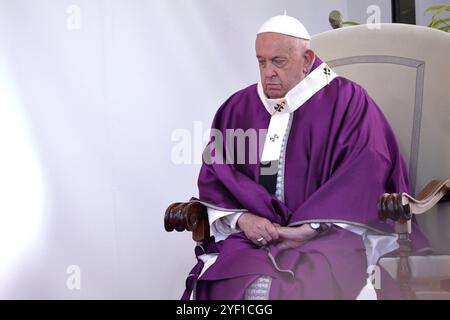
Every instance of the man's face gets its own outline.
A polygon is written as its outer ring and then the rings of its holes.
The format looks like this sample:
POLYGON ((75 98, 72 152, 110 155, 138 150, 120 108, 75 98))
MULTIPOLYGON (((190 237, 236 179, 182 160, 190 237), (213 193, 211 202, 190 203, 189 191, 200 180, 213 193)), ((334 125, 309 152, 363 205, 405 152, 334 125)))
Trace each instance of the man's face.
POLYGON ((298 84, 305 76, 306 70, 303 43, 300 39, 277 33, 267 32, 258 35, 256 39, 256 54, 259 64, 261 81, 265 94, 270 98, 281 98, 285 96, 287 92, 298 84))

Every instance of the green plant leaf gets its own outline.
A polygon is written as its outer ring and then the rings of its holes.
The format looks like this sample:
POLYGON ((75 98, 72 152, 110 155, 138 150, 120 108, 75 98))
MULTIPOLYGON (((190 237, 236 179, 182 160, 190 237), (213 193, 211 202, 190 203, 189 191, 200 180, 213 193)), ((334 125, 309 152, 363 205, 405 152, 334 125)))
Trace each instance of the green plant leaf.
POLYGON ((435 15, 433 15, 432 18, 432 20, 430 24, 430 27, 435 27, 436 22, 439 20, 439 16, 435 15))
POLYGON ((427 13, 433 11, 450 11, 450 6, 443 5, 439 5, 437 6, 433 6, 426 9, 425 13, 427 13))
POLYGON ((450 11, 450 6, 446 5, 439 5, 437 6, 432 6, 426 9, 424 13, 424 15, 429 12, 432 12, 433 14, 431 18, 431 22, 427 25, 428 27, 433 28, 447 32, 449 32, 450 28, 450 18, 441 18, 441 15, 446 11, 450 11))
POLYGON ((438 26, 443 24, 445 25, 449 25, 448 22, 450 22, 450 18, 446 18, 444 19, 440 19, 436 21, 435 20, 434 26, 438 26))

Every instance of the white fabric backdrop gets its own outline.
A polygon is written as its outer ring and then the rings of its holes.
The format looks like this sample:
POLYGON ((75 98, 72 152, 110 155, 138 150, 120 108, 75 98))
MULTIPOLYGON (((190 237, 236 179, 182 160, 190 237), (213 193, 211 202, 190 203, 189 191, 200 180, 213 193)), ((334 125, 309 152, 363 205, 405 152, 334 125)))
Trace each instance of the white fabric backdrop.
MULTIPOLYGON (((163 213, 172 201, 185 201, 197 194, 196 180, 199 164, 176 165, 170 156, 175 143, 171 136, 179 128, 191 133, 195 147, 191 154, 197 161, 202 149, 201 134, 207 130, 217 108, 234 91, 257 81, 258 75, 254 49, 255 31, 266 18, 284 11, 302 20, 312 35, 329 29, 328 12, 338 8, 346 17, 350 0, 329 1, 193 0, 96 0, 63 0, 16 1, 1 0, 0 8, 0 298, 115 299, 177 299, 181 296, 185 278, 194 263, 193 242, 188 233, 165 233, 163 226, 163 213)), ((382 0, 383 10, 390 10, 382 0)))

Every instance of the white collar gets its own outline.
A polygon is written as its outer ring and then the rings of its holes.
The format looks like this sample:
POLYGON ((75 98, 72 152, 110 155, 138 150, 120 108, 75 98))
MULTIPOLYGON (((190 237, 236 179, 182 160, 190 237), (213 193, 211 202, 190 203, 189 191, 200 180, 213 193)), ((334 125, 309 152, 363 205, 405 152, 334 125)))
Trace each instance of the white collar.
POLYGON ((258 82, 257 89, 258 94, 266 110, 272 115, 276 113, 290 113, 295 111, 317 92, 324 87, 329 84, 332 80, 338 76, 326 63, 323 63, 316 68, 286 94, 285 98, 275 99, 269 99, 265 94, 261 82, 258 82))

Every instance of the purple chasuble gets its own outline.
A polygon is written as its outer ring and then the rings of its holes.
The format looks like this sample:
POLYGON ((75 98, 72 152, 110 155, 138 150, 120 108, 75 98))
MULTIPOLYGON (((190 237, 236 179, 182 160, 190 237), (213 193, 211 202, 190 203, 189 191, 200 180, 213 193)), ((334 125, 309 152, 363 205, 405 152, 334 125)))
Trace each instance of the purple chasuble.
MULTIPOLYGON (((223 156, 224 161, 204 162, 198 178, 199 198, 190 200, 228 210, 246 210, 284 226, 297 225, 310 222, 337 222, 358 225, 381 233, 394 233, 393 223, 379 221, 377 213, 377 201, 384 192, 409 192, 407 169, 392 130, 380 109, 361 86, 343 77, 337 77, 317 92, 293 113, 292 123, 287 142, 284 175, 284 203, 268 192, 259 182, 261 150, 265 137, 257 135, 257 161, 249 162, 253 146, 245 142, 245 150, 220 150, 214 142, 216 138, 212 137, 204 153, 212 152, 213 157, 223 156), (238 153, 245 151, 245 164, 238 163, 238 153)), ((196 299, 242 299, 248 285, 261 275, 272 276, 270 299, 354 299, 366 282, 366 271, 367 265, 364 245, 361 236, 333 226, 331 231, 296 248, 280 251, 273 245, 258 248, 242 232, 233 234, 215 245, 213 237, 202 252, 219 254, 215 263, 197 280, 202 263, 196 265, 187 280, 183 299, 188 299, 191 292, 195 287, 196 299)), ((231 96, 217 111, 211 128, 221 131, 223 138, 223 145, 228 145, 226 129, 267 130, 271 118, 258 95, 256 85, 252 85, 231 96)), ((411 237, 414 250, 427 248, 430 244, 413 220, 411 237)), ((385 287, 395 287, 387 274, 382 270, 385 287)), ((312 70, 322 63, 317 55, 312 70)))

